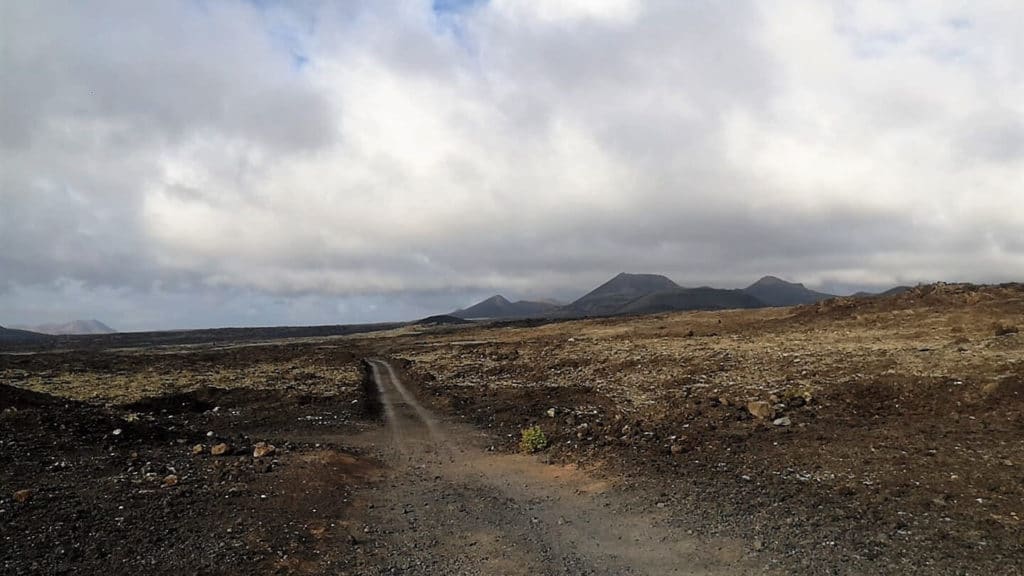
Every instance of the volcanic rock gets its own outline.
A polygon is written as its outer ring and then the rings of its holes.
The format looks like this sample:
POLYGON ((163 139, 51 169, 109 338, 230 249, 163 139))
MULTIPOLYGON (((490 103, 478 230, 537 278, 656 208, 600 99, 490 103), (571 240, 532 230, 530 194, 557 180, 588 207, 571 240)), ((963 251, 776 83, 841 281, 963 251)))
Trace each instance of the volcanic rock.
POLYGON ((765 401, 752 401, 747 404, 747 410, 755 417, 762 420, 767 420, 773 418, 774 414, 774 409, 770 403, 765 401))
POLYGON ((262 458, 270 456, 274 454, 276 450, 275 446, 264 442, 259 442, 254 445, 253 456, 255 458, 262 458))

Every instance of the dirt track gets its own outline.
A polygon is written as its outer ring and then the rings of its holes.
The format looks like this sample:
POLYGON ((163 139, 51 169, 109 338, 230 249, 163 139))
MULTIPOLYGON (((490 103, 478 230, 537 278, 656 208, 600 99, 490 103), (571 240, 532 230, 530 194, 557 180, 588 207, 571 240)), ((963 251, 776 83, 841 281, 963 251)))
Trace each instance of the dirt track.
POLYGON ((366 573, 457 574, 685 575, 750 574, 745 545, 729 541, 703 542, 673 524, 670 513, 647 496, 622 492, 576 468, 543 464, 536 457, 488 452, 484 446, 487 438, 467 427, 440 421, 419 403, 405 387, 392 366, 378 359, 370 362, 380 391, 387 430, 362 437, 366 449, 379 451, 394 473, 380 487, 366 492, 367 522, 375 534, 387 535, 373 549, 375 570, 366 573))

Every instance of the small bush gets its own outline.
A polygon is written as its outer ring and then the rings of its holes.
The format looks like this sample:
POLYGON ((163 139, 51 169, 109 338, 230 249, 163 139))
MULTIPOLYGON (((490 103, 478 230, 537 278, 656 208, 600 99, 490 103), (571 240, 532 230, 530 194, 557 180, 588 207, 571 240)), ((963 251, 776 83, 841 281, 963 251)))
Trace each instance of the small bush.
POLYGON ((994 332, 996 336, 1003 336, 1011 334, 1017 334, 1019 331, 1018 326, 999 323, 994 324, 994 332))
POLYGON ((539 426, 533 426, 522 430, 522 435, 520 445, 520 451, 527 453, 534 453, 542 450, 546 448, 548 444, 546 436, 539 426))

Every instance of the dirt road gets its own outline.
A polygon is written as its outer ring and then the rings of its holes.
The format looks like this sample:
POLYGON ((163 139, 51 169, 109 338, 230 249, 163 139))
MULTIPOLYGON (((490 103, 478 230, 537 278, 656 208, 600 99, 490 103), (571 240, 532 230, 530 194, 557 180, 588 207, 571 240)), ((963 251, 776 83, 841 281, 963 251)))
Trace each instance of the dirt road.
POLYGON ((752 559, 741 542, 707 541, 691 534, 655 495, 624 492, 577 469, 545 464, 536 457, 493 453, 486 450, 486 438, 469 427, 440 420, 416 399, 390 364, 381 360, 369 361, 379 392, 386 424, 384 431, 367 434, 358 441, 381 456, 394 472, 381 483, 356 495, 357 503, 366 507, 367 574, 447 574, 698 575, 754 573, 752 559))

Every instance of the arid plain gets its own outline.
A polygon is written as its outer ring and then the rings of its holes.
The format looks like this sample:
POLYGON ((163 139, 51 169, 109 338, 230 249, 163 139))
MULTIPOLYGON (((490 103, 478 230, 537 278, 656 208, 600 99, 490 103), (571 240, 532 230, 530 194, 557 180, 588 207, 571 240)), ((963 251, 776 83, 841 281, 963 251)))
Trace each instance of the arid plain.
POLYGON ((345 336, 106 348, 84 338, 61 350, 18 350, 0 355, 0 459, 0 566, 4 573, 270 573, 427 574, 431 573, 698 574, 1024 574, 1024 357, 1024 287, 938 284, 883 298, 841 298, 799 307, 557 321, 419 325, 345 336), (535 455, 517 455, 522 429, 539 425, 549 446, 535 455))

